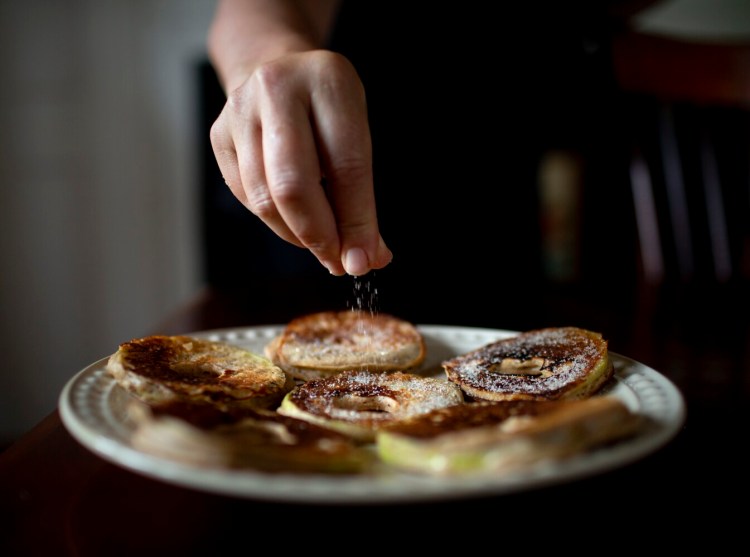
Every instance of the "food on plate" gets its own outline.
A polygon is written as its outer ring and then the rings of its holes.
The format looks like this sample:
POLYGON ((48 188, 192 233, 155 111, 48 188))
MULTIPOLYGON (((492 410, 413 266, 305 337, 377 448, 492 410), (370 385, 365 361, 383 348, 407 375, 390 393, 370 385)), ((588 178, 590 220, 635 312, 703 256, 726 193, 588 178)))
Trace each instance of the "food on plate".
POLYGON ((464 401, 461 388, 443 378, 428 377, 402 372, 345 371, 332 376, 301 383, 285 396, 278 410, 281 414, 298 418, 344 433, 361 442, 370 442, 374 440, 376 431, 387 424, 436 409, 460 404, 464 401))
POLYGON ((526 331, 441 361, 445 376, 421 368, 426 356, 426 343, 414 325, 389 315, 348 311, 312 313, 289 322, 264 348, 264 356, 231 344, 197 337, 156 335, 124 342, 107 361, 106 372, 132 396, 123 395, 132 447, 145 453, 200 467, 303 473, 356 474, 388 471, 441 476, 468 473, 504 473, 549 461, 560 460, 633 435, 645 420, 602 386, 615 374, 607 343, 600 333, 574 327, 553 327, 526 331))
POLYGON ((477 349, 441 362, 448 380, 460 386, 466 396, 476 400, 506 401, 511 400, 552 400, 585 398, 600 390, 614 374, 614 367, 609 357, 607 341, 599 333, 576 327, 550 327, 524 332, 512 337, 493 342, 477 349))
POLYGON ((192 465, 235 469, 246 468, 270 472, 308 472, 338 474, 360 473, 368 470, 375 459, 373 453, 359 446, 347 436, 295 418, 283 416, 271 410, 243 408, 221 409, 213 405, 178 402, 171 402, 149 406, 135 400, 128 409, 128 415, 135 428, 131 438, 134 448, 149 454, 192 465))
POLYGON ((497 473, 517 471, 547 461, 557 461, 632 435, 642 424, 641 418, 629 410, 624 402, 613 396, 597 396, 584 399, 544 401, 521 400, 500 402, 478 401, 439 409, 388 425, 378 431, 376 437, 377 453, 382 461, 399 469, 439 476, 473 473, 497 473))
POLYGON ((426 349, 423 337, 414 324, 391 315, 360 310, 321 311, 290 320, 281 333, 265 346, 265 355, 290 375, 301 380, 319 379, 344 371, 356 370, 381 371, 406 371, 418 367, 425 358, 426 349))
POLYGON ((106 369, 119 385, 144 402, 151 404, 179 401, 211 403, 220 407, 238 406, 260 408, 274 408, 294 385, 294 380, 265 357, 228 343, 184 336, 153 335, 121 343, 117 351, 108 358, 106 369))

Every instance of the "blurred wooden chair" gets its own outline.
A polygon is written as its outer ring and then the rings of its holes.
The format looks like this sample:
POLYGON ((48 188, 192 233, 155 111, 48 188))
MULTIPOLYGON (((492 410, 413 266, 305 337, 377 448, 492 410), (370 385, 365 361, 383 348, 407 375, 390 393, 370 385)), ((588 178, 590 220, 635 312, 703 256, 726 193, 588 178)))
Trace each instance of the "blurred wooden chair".
POLYGON ((613 69, 618 86, 623 94, 622 121, 631 140, 630 180, 638 239, 640 275, 646 284, 725 283, 750 277, 750 83, 750 43, 715 43, 649 35, 627 29, 615 35, 612 45, 613 69))
POLYGON ((743 389, 744 371, 723 366, 720 346, 746 353, 748 334, 746 313, 750 308, 750 119, 750 41, 728 41, 650 34, 627 28, 616 33, 610 46, 613 74, 620 94, 618 128, 625 138, 629 184, 633 207, 638 283, 633 306, 634 316, 629 349, 646 362, 662 362, 667 373, 671 362, 684 362, 681 373, 672 379, 709 394, 718 374, 733 373, 738 392, 743 389), (699 359, 691 346, 699 346, 704 350, 699 359))

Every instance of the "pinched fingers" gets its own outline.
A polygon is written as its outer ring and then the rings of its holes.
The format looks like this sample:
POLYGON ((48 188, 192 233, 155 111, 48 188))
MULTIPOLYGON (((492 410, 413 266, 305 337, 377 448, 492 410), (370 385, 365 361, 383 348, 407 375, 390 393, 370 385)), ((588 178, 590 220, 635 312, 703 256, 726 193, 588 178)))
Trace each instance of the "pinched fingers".
POLYGON ((210 134, 213 151, 224 180, 232 193, 245 207, 258 217, 281 238, 300 247, 305 247, 287 225, 275 206, 266 183, 260 135, 260 121, 250 110, 247 117, 238 117, 240 104, 235 95, 228 100, 226 106, 213 125, 210 134))
POLYGON ((269 193, 277 210, 290 230, 303 246, 309 249, 332 274, 341 275, 345 272, 340 259, 340 242, 334 214, 322 183, 322 172, 313 124, 310 115, 310 92, 303 76, 293 89, 288 89, 286 83, 280 83, 270 70, 260 75, 264 90, 262 133, 262 148, 264 155, 264 167, 269 193))
POLYGON ((328 194, 341 242, 341 262, 347 273, 354 275, 362 275, 373 269, 382 268, 390 262, 392 255, 379 233, 372 172, 372 149, 364 89, 353 68, 345 58, 335 57, 327 63, 319 81, 314 89, 316 102, 312 102, 312 115, 315 123, 316 139, 328 186, 328 194))
POLYGON ((371 147, 364 94, 361 83, 353 68, 345 58, 324 50, 286 57, 260 67, 243 86, 231 94, 227 104, 211 130, 211 140, 218 163, 233 194, 279 236, 291 243, 309 249, 332 274, 339 275, 345 272, 356 275, 385 266, 392 257, 378 230, 372 179, 371 147))

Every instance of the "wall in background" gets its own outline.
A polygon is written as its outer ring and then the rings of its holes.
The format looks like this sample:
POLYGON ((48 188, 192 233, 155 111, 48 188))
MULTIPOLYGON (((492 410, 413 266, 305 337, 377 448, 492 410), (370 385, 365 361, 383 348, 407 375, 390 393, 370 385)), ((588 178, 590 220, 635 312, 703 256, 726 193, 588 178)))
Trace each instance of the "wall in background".
POLYGON ((148 333, 163 316, 201 288, 198 207, 196 63, 205 57, 205 39, 215 2, 204 0, 68 0, 64 2, 0 0, 0 293, 0 443, 14 440, 54 409, 62 386, 80 369, 115 350, 119 342, 148 333))

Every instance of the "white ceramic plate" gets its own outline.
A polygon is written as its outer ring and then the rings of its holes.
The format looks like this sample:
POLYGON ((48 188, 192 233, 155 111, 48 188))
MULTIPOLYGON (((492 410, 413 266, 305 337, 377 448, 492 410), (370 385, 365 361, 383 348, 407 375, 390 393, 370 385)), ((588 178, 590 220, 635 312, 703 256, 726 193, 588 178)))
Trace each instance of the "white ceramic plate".
MULTIPOLYGON (((71 378, 61 393, 59 404, 62 421, 70 433, 89 450, 120 466, 156 479, 186 487, 226 495, 286 502, 355 503, 413 502, 508 493, 559 483, 589 476, 629 464, 662 447, 676 435, 685 420, 685 406, 681 393, 668 379, 654 370, 631 359, 612 353, 616 375, 608 391, 624 400, 633 410, 651 419, 654 425, 632 439, 561 462, 542 464, 519 473, 448 478, 433 478, 395 472, 380 472, 368 475, 337 476, 309 474, 272 474, 254 471, 199 468, 137 451, 129 444, 132 430, 125 416, 125 404, 129 395, 105 373, 106 357, 90 365, 71 378)), ((517 334, 513 331, 467 327, 420 325, 427 347, 427 357, 420 373, 445 377, 440 364, 444 359, 467 352, 490 342, 517 334)), ((193 336, 228 342, 262 353, 263 346, 283 328, 279 325, 197 332, 193 336)))

